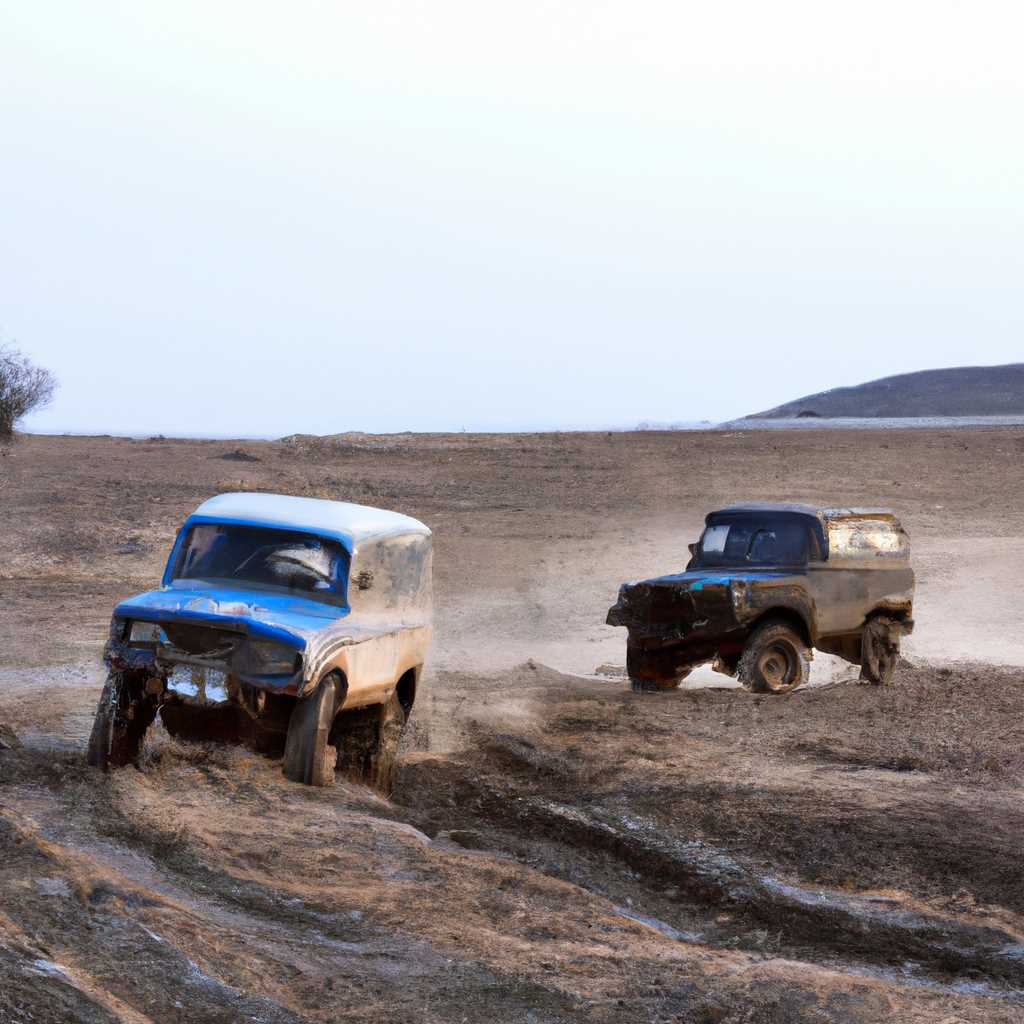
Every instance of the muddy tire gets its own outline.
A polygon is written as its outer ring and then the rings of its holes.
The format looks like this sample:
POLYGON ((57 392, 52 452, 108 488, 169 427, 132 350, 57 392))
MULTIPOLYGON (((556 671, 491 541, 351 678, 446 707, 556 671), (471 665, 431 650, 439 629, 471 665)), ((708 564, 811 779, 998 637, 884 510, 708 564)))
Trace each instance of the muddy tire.
POLYGON ((390 795, 394 788, 399 743, 407 721, 406 713, 395 692, 388 701, 381 705, 380 720, 376 749, 371 756, 366 778, 369 784, 386 795, 390 795))
POLYGON ((290 780, 314 786, 327 786, 333 783, 336 754, 335 748, 329 744, 329 738, 342 696, 342 682, 336 675, 330 675, 323 680, 312 694, 295 705, 288 726, 282 772, 290 780))
POLYGON ((776 621, 769 621, 756 628, 748 639, 737 666, 737 677, 742 685, 751 692, 779 694, 789 692, 808 681, 810 669, 810 652, 803 638, 787 623, 776 621))
POLYGON ((878 616, 867 622, 862 632, 861 680, 872 685, 890 685, 899 659, 900 651, 900 632, 897 624, 890 617, 878 616))
POLYGON ((146 697, 143 684, 129 673, 110 671, 101 694, 87 749, 88 765, 107 770, 128 765, 137 761, 142 749, 145 733, 155 718, 156 702, 146 697))
POLYGON ((398 747, 407 722, 407 714, 400 701, 397 692, 393 692, 387 702, 339 716, 333 738, 337 748, 337 770, 352 779, 369 785, 386 795, 390 795, 394 789, 398 747))
POLYGON ((640 646, 627 643, 626 667, 631 689, 635 692, 667 692, 677 689, 689 674, 692 669, 688 666, 677 664, 678 658, 671 650, 646 649, 640 646))

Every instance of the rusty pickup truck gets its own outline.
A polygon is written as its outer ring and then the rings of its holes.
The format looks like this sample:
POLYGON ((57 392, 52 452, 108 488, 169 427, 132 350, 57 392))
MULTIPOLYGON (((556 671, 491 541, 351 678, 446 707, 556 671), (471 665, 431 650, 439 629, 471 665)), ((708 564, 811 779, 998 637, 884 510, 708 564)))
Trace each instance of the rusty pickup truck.
POLYGON ((753 503, 733 506, 709 513, 699 541, 689 546, 691 558, 684 572, 622 585, 606 622, 627 628, 627 671, 634 690, 669 690, 678 687, 693 668, 708 661, 753 692, 785 693, 807 681, 813 648, 861 665, 861 679, 871 684, 890 684, 897 663, 901 637, 912 630, 913 575, 907 534, 891 510, 857 508, 820 508, 802 505, 753 503))

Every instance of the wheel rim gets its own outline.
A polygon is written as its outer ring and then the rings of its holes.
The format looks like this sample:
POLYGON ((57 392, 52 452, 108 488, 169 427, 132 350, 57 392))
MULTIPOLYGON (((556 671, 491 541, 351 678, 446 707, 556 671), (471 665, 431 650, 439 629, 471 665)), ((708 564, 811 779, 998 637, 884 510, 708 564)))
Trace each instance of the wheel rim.
POLYGON ((758 659, 758 671, 769 690, 776 692, 792 688, 799 679, 797 656, 790 646, 777 641, 767 648, 758 659))

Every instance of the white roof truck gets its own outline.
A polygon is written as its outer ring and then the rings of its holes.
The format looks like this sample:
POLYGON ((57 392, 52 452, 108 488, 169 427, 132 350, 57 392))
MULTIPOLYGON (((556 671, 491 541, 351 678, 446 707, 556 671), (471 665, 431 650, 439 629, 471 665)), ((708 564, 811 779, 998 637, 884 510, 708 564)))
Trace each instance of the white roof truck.
POLYGON ((288 778, 314 785, 328 785, 338 768, 390 791, 398 739, 412 710, 432 634, 431 531, 416 519, 390 511, 337 501, 263 493, 229 493, 205 501, 184 523, 171 550, 160 588, 121 601, 114 610, 105 656, 108 674, 89 745, 89 762, 104 769, 127 764, 138 758, 145 732, 158 713, 172 735, 248 743, 262 752, 283 754, 283 769, 288 778))

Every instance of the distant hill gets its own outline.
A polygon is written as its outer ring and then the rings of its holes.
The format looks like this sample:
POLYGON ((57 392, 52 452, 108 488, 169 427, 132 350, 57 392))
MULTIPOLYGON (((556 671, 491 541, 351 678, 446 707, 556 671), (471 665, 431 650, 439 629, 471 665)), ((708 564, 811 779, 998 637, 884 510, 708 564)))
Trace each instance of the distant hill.
POLYGON ((883 378, 856 386, 836 388, 792 401, 768 410, 745 417, 747 419, 819 417, 831 418, 846 417, 869 418, 884 417, 977 416, 1024 415, 1024 362, 999 366, 950 368, 922 371, 883 378))

